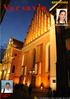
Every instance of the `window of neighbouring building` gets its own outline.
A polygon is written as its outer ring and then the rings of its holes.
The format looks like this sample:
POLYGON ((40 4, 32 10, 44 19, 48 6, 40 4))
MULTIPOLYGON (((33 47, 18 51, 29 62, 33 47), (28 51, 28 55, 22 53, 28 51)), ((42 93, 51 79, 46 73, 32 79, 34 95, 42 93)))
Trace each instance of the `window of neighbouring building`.
POLYGON ((12 73, 16 72, 15 71, 15 65, 13 65, 12 69, 12 73))
POLYGON ((17 56, 16 52, 14 55, 15 56, 17 56))

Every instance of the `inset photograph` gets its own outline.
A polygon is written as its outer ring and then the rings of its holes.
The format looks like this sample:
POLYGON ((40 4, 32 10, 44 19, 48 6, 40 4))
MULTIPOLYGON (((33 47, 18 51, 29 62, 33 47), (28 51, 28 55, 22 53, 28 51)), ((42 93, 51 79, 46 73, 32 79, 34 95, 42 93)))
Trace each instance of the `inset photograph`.
POLYGON ((63 26, 67 25, 67 9, 56 9, 56 25, 63 26))
POLYGON ((1 80, 1 93, 13 93, 13 81, 11 80, 1 80))

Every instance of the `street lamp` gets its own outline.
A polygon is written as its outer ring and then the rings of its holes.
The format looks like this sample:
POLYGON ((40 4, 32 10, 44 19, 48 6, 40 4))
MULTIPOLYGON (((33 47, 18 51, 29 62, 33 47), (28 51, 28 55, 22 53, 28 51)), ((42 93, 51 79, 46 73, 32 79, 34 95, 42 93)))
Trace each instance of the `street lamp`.
POLYGON ((33 75, 34 73, 35 75, 35 71, 34 70, 30 70, 29 73, 33 75))
POLYGON ((42 82, 40 86, 41 92, 44 88, 44 86, 42 82))

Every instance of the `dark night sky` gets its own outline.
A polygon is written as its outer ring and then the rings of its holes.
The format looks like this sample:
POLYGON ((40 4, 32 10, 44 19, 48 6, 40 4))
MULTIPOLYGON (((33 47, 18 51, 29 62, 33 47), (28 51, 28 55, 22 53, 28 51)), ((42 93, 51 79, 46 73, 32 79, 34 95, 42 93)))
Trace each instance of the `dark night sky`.
POLYGON ((9 5, 8 9, 5 14, 4 18, 0 26, 0 38, 1 36, 0 40, 0 44, 2 45, 7 44, 10 37, 14 37, 14 38, 19 40, 22 41, 23 41, 27 32, 29 26, 31 22, 32 17, 34 12, 35 11, 31 9, 30 11, 25 11, 20 9, 19 11, 13 10, 15 11, 11 11, 9 8, 12 4, 14 7, 19 6, 21 9, 21 6, 27 6, 27 5, 31 7, 32 7, 33 4, 35 6, 40 3, 42 5, 47 7, 45 8, 49 9, 51 6, 51 0, 11 0, 10 4, 9 5))

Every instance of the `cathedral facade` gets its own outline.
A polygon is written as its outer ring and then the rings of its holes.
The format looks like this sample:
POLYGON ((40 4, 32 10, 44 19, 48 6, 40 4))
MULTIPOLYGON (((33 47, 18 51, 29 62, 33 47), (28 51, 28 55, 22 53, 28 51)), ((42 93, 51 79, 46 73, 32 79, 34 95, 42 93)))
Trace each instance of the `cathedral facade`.
POLYGON ((53 15, 51 14, 46 10, 42 9, 43 8, 39 5, 37 8, 32 20, 31 25, 30 25, 25 39, 23 48, 22 49, 22 75, 24 75, 23 82, 25 85, 27 82, 28 86, 31 82, 34 86, 39 87, 43 82, 44 87, 48 88, 47 87, 49 86, 53 88, 51 89, 56 89, 56 64, 57 60, 56 49, 56 45, 55 28, 55 24, 53 15))

